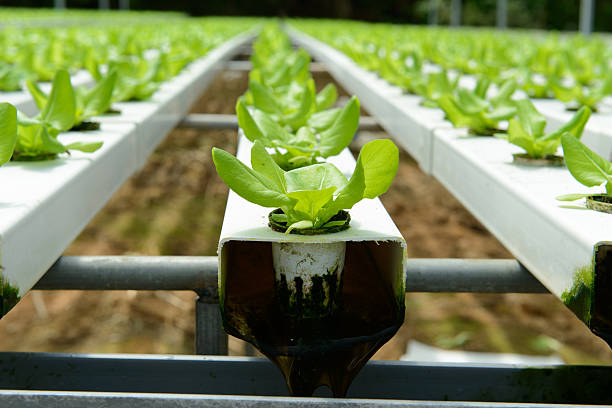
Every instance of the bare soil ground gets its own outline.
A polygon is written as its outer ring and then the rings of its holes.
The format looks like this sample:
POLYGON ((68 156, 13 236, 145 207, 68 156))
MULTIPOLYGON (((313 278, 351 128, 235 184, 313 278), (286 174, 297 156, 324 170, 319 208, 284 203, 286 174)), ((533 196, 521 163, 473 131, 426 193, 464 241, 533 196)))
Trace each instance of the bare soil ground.
MULTIPOLYGON (((234 153, 236 136, 234 131, 201 131, 178 129, 171 133, 152 155, 145 167, 121 188, 66 251, 67 255, 215 255, 228 190, 216 175, 210 153, 213 145, 234 153)), ((134 291, 98 292, 68 291, 46 292, 32 291, 0 323, 0 350, 37 351, 168 353, 193 353, 194 323, 194 294, 185 292, 138 292, 134 291)), ((553 296, 507 294, 499 295, 410 293, 406 298, 407 311, 405 324, 400 331, 374 358, 397 359, 403 354, 409 340, 414 339, 443 348, 535 354, 559 353, 570 363, 612 363, 612 354, 607 345, 596 337, 553 296)), ((381 199, 407 241, 409 257, 510 258, 511 254, 436 181, 423 173, 408 155, 402 153, 399 173, 389 191, 381 199)), ((247 88, 246 73, 224 72, 194 107, 193 112, 234 114, 235 99, 247 88)), ((240 354, 246 352, 241 341, 231 341, 230 354, 240 354)), ((315 76, 319 89, 332 79, 326 73, 315 76)), ((373 136, 385 138, 385 133, 379 132, 373 136)))

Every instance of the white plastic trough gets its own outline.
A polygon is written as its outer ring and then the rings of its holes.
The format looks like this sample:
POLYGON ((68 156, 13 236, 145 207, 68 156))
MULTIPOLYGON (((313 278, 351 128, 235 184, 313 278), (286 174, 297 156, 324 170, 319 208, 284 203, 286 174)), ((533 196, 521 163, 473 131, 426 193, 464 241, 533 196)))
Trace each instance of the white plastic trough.
POLYGON ((101 130, 89 132, 69 132, 58 136, 65 144, 75 140, 99 140, 104 142, 103 148, 92 154, 74 153, 69 157, 43 162, 11 162, 0 168, 0 182, 4 188, 0 204, 0 288, 5 285, 4 292, 0 291, 0 317, 10 309, 18 299, 25 295, 55 261, 125 180, 142 166, 151 152, 185 115, 193 103, 214 77, 226 59, 231 58, 243 44, 253 37, 252 31, 234 37, 211 51, 194 63, 196 69, 191 69, 188 74, 178 76, 146 102, 118 104, 122 111, 121 115, 96 118, 101 120, 101 130))
MULTIPOLYGON (((295 31, 289 31, 292 38, 328 66, 335 79, 357 94, 365 107, 374 106, 372 112, 383 125, 416 159, 424 170, 440 180, 553 294, 562 299, 593 331, 610 341, 612 337, 612 272, 612 215, 586 210, 583 203, 561 203, 554 198, 563 194, 593 191, 599 193, 601 189, 588 189, 575 181, 566 168, 525 168, 511 164, 513 153, 520 153, 521 149, 502 140, 489 137, 467 137, 466 129, 454 129, 442 117, 441 111, 424 108, 413 100, 419 97, 397 96, 400 89, 388 90, 392 86, 359 67, 346 56, 317 40, 295 31), (579 290, 584 274, 595 274, 595 283, 588 293, 581 292, 591 303, 585 306, 571 300, 572 289, 579 290), (401 105, 391 111, 389 105, 401 105)), ((583 140, 602 155, 609 154, 612 135, 596 120, 585 132, 583 140)), ((561 124, 551 119, 554 115, 545 109, 543 113, 549 118, 549 129, 561 124)), ((572 114, 566 112, 565 122, 572 114)))
POLYGON ((536 278, 554 294, 561 299, 582 319, 594 329, 598 329, 590 317, 597 313, 591 308, 609 309, 612 288, 606 280, 606 275, 612 274, 612 215, 589 210, 581 202, 571 203, 557 201, 555 197, 566 193, 585 192, 601 193, 601 188, 588 189, 576 181, 566 169, 549 167, 539 168, 517 166, 512 163, 512 153, 521 153, 521 149, 502 140, 491 138, 465 137, 465 130, 443 129, 435 131, 433 175, 456 197, 499 239, 536 278), (582 310, 568 299, 575 285, 581 285, 582 273, 595 274, 595 292, 592 296, 593 304, 588 310, 582 310), (604 299, 597 294, 598 288, 606 293, 604 299), (600 259, 595 259, 598 251, 600 259))

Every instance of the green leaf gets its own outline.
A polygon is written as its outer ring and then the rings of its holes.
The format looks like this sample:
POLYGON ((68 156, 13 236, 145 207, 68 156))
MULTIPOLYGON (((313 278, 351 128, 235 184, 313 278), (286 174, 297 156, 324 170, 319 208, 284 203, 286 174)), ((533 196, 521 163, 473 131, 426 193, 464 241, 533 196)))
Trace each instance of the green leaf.
POLYGON ((300 102, 296 110, 289 114, 282 117, 285 124, 289 125, 292 129, 296 130, 305 124, 307 120, 314 111, 315 109, 315 87, 314 82, 311 78, 307 83, 299 97, 300 102))
POLYGON ((324 224, 323 227, 328 228, 337 226, 341 226, 345 224, 347 222, 344 220, 340 220, 342 221, 331 221, 324 224))
POLYGON ((253 170, 263 175, 273 182, 277 188, 278 191, 286 193, 287 189, 285 179, 285 171, 279 167, 269 154, 261 141, 257 140, 254 144, 251 150, 251 165, 253 170))
POLYGON ((484 114, 485 118, 492 121, 497 122, 504 120, 508 120, 514 117, 517 113, 517 109, 513 106, 501 106, 496 108, 491 111, 484 114))
POLYGON ((459 109, 457 103, 452 95, 447 94, 440 97, 437 101, 438 105, 445 113, 448 119, 453 125, 455 127, 460 127, 469 126, 472 122, 471 118, 459 109))
POLYGON ((573 136, 579 139, 581 138, 584 128, 591 114, 591 109, 585 106, 584 106, 578 110, 570 120, 570 121, 555 131, 545 136, 545 139, 559 138, 563 133, 568 132, 573 136))
POLYGON ((331 106, 336 102, 338 96, 336 86, 332 83, 327 84, 316 96, 316 112, 322 111, 322 110, 326 109, 331 106))
POLYGON ((484 111, 489 107, 489 103, 484 99, 478 96, 474 93, 466 89, 462 88, 457 88, 457 96, 458 106, 460 110, 468 114, 475 114, 484 111))
POLYGON ((579 199, 585 198, 594 194, 581 194, 577 193, 579 194, 569 194, 563 195, 556 197, 556 200, 563 201, 575 201, 579 199))
POLYGON ((327 129, 320 133, 320 139, 319 150, 322 157, 330 157, 338 154, 346 147, 350 144, 358 127, 360 111, 359 106, 359 101, 354 95, 347 104, 342 109, 331 126, 327 129))
POLYGON ((341 188, 345 186, 347 182, 346 178, 332 163, 320 163, 292 170, 285 173, 286 187, 288 192, 307 190, 316 190, 325 189, 330 187, 341 188))
POLYGON ((41 111, 43 110, 48 101, 48 95, 42 91, 38 85, 31 79, 26 80, 26 85, 38 109, 41 111))
POLYGON ((341 108, 333 108, 314 113, 308 120, 308 125, 318 131, 322 131, 330 127, 336 120, 340 114, 342 110, 341 108))
POLYGON ((273 182, 249 168, 232 155, 220 149, 213 148, 212 154, 216 169, 218 174, 232 190, 245 199, 258 205, 265 207, 278 207, 291 206, 295 201, 279 191, 273 182))
POLYGON ((535 138, 537 138, 543 135, 546 124, 546 119, 537 110, 533 104, 529 99, 524 99, 516 102, 518 116, 522 127, 526 133, 535 138))
POLYGON ((298 221, 290 225, 285 232, 285 234, 290 234, 292 230, 297 229, 303 229, 312 228, 313 226, 313 222, 309 220, 301 220, 303 221, 298 221))
POLYGON ((254 109, 251 113, 243 101, 239 99, 236 106, 238 124, 244 132, 246 137, 251 141, 261 140, 267 146, 273 145, 273 140, 286 141, 291 140, 291 135, 279 125, 277 121, 264 112, 254 109))
POLYGON ((317 215, 323 206, 332 200, 334 191, 336 190, 335 185, 330 187, 318 190, 303 190, 290 192, 286 194, 297 201, 293 209, 308 216, 310 221, 314 221, 317 215))
POLYGON ((7 162, 11 159, 17 140, 17 111, 15 107, 8 103, 0 103, 0 165, 1 165, 7 162))
POLYGON ((390 186, 397 172, 399 164, 399 150, 391 140, 387 139, 378 139, 367 143, 363 146, 359 154, 357 165, 363 167, 364 176, 366 187, 363 193, 363 197, 368 198, 374 198, 386 192, 390 186))
POLYGON ((260 83, 253 81, 249 81, 249 89, 251 93, 255 107, 265 112, 279 114, 282 110, 279 105, 275 97, 269 88, 265 86, 260 83))
POLYGON ((65 131, 70 129, 74 125, 75 119, 76 102, 74 92, 70 80, 70 76, 66 70, 58 70, 53 81, 52 89, 44 109, 40 114, 40 118, 43 122, 47 123, 59 131, 65 131))
POLYGON ((103 144, 103 142, 87 142, 77 141, 79 142, 74 142, 65 146, 67 150, 76 150, 88 153, 91 153, 97 151, 103 144))
POLYGON ((576 180, 588 187, 598 186, 606 182, 606 190, 610 193, 612 189, 612 164, 599 156, 587 147, 575 137, 568 133, 564 133, 561 137, 565 161, 568 169, 576 180))
POLYGON ((97 84, 87 95, 84 101, 83 111, 79 119, 81 121, 90 117, 103 114, 110 109, 112 101, 112 96, 117 79, 117 73, 115 69, 107 75, 107 76, 97 83, 97 84))

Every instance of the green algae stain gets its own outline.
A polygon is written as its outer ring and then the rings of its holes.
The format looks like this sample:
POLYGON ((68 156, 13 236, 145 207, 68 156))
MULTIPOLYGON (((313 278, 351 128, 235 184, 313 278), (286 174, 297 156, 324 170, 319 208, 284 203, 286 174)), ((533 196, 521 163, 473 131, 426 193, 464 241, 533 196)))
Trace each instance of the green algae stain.
POLYGON ((591 320, 592 301, 593 297, 594 283, 594 272, 593 265, 591 262, 591 265, 580 268, 578 268, 574 276, 574 282, 571 288, 562 293, 561 299, 566 306, 576 314, 585 324, 589 325, 591 320))
POLYGON ((0 318, 6 314, 20 300, 18 288, 12 286, 0 276, 0 318))

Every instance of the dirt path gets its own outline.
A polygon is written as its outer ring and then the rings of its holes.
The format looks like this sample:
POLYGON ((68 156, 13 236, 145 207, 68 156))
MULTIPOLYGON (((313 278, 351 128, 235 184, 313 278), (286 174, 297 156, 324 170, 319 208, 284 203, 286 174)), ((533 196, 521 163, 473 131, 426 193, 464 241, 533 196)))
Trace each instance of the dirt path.
MULTIPOLYGON (((65 252, 70 255, 215 255, 228 190, 217 176, 209 153, 214 145, 234 153, 236 140, 234 131, 210 131, 174 130, 151 156, 145 167, 121 188, 65 252)), ((32 292, 0 322, 0 350, 96 352, 193 353, 194 294, 185 292, 137 292, 133 291, 99 292, 60 291, 56 292, 32 292)), ((407 294, 407 319, 399 334, 377 354, 375 358, 390 359, 400 358, 410 338, 445 348, 545 354, 556 351, 573 363, 612 363, 612 354, 607 346, 594 336, 551 295, 524 295, 422 294, 407 294)), ((389 192, 381 198, 407 241, 409 257, 505 258, 512 257, 438 182, 421 172, 411 158, 403 153, 398 175, 389 192)), ((234 113, 235 99, 247 88, 247 77, 245 73, 226 72, 219 77, 194 108, 193 112, 234 113)), ((316 75, 317 87, 322 88, 330 79, 329 75, 316 75)), ((233 341, 230 348, 233 354, 243 353, 241 342, 233 341)), ((386 137, 383 133, 369 133, 360 137, 386 137)))

